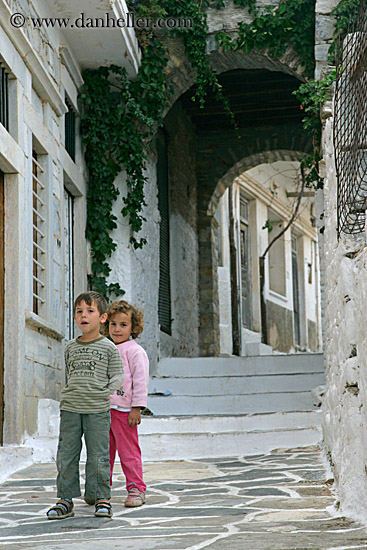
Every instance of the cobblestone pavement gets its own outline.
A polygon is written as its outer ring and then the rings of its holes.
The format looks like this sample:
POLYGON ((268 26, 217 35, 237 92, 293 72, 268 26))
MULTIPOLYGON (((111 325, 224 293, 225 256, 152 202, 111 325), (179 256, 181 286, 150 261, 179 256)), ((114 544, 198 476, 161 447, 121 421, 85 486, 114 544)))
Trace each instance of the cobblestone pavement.
POLYGON ((367 548, 367 530, 357 524, 337 515, 335 511, 335 499, 331 490, 331 481, 327 480, 321 452, 315 447, 300 449, 277 450, 263 455, 244 457, 153 463, 145 464, 145 478, 149 488, 146 506, 130 510, 123 506, 125 495, 123 474, 117 465, 113 482, 113 519, 95 518, 93 514, 94 508, 85 504, 82 499, 75 499, 75 516, 61 521, 49 521, 45 515, 47 510, 55 501, 55 464, 36 464, 15 474, 0 486, 0 550, 23 550, 27 548, 35 550, 152 550, 221 550, 229 548, 233 550, 347 550, 367 548))

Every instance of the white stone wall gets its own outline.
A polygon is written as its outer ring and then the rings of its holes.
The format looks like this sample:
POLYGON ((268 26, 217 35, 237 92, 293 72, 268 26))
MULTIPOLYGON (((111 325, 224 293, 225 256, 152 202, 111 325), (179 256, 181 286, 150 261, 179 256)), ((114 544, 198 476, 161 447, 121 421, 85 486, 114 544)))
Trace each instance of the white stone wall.
MULTIPOLYGON (((115 33, 105 33, 102 47, 99 31, 77 32, 44 26, 35 30, 28 17, 63 17, 65 7, 59 3, 42 0, 0 0, 0 62, 9 74, 9 132, 0 124, 0 170, 4 172, 5 242, 4 404, 4 444, 20 443, 24 437, 30 437, 37 432, 40 399, 58 400, 63 382, 63 355, 64 341, 69 325, 67 315, 73 305, 68 303, 68 289, 73 286, 74 297, 87 289, 88 259, 88 244, 85 240, 87 175, 80 136, 77 97, 83 83, 81 72, 86 65, 97 68, 100 64, 119 63, 125 65, 130 75, 135 76, 139 57, 138 47, 133 29, 116 29, 115 33), (33 307, 32 150, 36 151, 38 160, 44 170, 42 174, 42 213, 44 217, 42 245, 46 253, 42 255, 42 263, 45 267, 42 274, 44 300, 37 313, 33 307), (65 150, 64 114, 67 110, 65 99, 66 94, 76 114, 75 162, 65 150), (69 249, 65 189, 73 198, 73 261, 67 262, 69 249), (10 15, 17 12, 24 15, 27 24, 22 28, 15 28, 10 23, 10 15), (69 284, 66 276, 73 268, 73 284, 69 284), (111 58, 103 54, 108 50, 113 53, 111 58), (74 41, 71 48, 68 39, 74 41), (103 58, 98 56, 102 50, 103 58)), ((102 4, 116 15, 116 9, 128 10, 124 1, 120 0, 112 6, 106 1, 102 4)), ((123 286, 131 286, 130 275, 131 267, 129 263, 123 277, 123 286)), ((87 6, 93 16, 102 7, 97 0, 87 6)), ((118 266, 122 264, 125 257, 123 246, 119 251, 118 266)), ((120 227, 126 249, 127 245, 126 228, 120 227)), ((75 15, 80 15, 80 7, 75 6, 75 15)), ((123 177, 119 183, 123 188, 123 177)))
POLYGON ((146 168, 145 174, 147 182, 145 186, 145 200, 147 204, 142 213, 146 220, 143 224, 142 230, 136 235, 137 239, 143 238, 147 239, 147 243, 140 249, 135 249, 130 242, 131 230, 128 218, 121 215, 121 209, 123 205, 123 197, 127 194, 126 175, 122 172, 114 182, 121 193, 113 206, 113 211, 117 218, 117 227, 111 234, 112 238, 118 245, 110 260, 111 273, 108 282, 118 282, 126 294, 115 299, 124 299, 142 309, 144 314, 144 329, 139 341, 148 354, 150 362, 150 373, 154 372, 158 361, 159 347, 158 298, 159 264, 159 224, 160 218, 158 207, 155 162, 150 160, 146 168))
POLYGON ((315 79, 323 78, 329 69, 328 58, 328 51, 333 39, 333 34, 335 19, 331 14, 332 10, 338 5, 339 0, 317 0, 315 6, 315 12, 316 16, 315 21, 315 58, 316 62, 315 79))
POLYGON ((228 201, 229 194, 227 189, 219 202, 216 216, 219 224, 219 230, 221 253, 221 262, 218 268, 218 283, 219 305, 219 319, 220 341, 220 354, 231 355, 233 350, 232 333, 231 289, 230 274, 229 239, 228 229, 229 221, 229 210, 228 201))
MULTIPOLYGON (((63 40, 59 31, 30 32, 28 25, 25 32, 32 45, 31 51, 23 31, 10 28, 8 13, 4 7, 0 14, 0 60, 9 73, 9 112, 10 122, 9 133, 0 125, 0 169, 4 172, 5 210, 5 314, 4 333, 5 339, 4 362, 4 443, 19 443, 25 435, 37 432, 38 401, 45 397, 58 400, 63 382, 63 340, 65 333, 65 293, 64 186, 74 197, 74 257, 75 293, 87 288, 87 250, 85 238, 85 169, 81 151, 80 137, 76 139, 76 158, 74 163, 65 151, 63 129, 65 112, 64 97, 66 92, 77 110, 77 82, 82 83, 78 67, 74 66, 72 75, 62 63, 59 48, 63 40), (44 245, 46 252, 42 261, 46 267, 43 277, 45 283, 44 300, 38 315, 33 312, 32 301, 32 148, 36 151, 43 167, 45 231, 44 245)), ((17 4, 11 6, 26 14, 35 13, 36 9, 32 3, 17 4)), ((42 1, 37 9, 42 9, 42 1)))
POLYGON ((354 236, 343 235, 337 241, 337 213, 336 206, 337 186, 333 154, 332 129, 333 119, 329 117, 325 124, 323 135, 323 146, 325 166, 324 203, 324 218, 320 221, 325 225, 324 240, 324 254, 325 274, 324 293, 325 313, 325 358, 327 389, 323 405, 323 425, 326 450, 333 466, 342 512, 367 522, 367 412, 366 408, 367 396, 367 347, 366 314, 367 288, 365 283, 367 276, 367 251, 365 234, 354 236))
MULTIPOLYGON (((131 250, 132 246, 130 242, 131 231, 128 218, 122 216, 121 211, 124 205, 123 198, 127 195, 126 174, 122 172, 119 174, 114 183, 120 193, 113 206, 113 213, 116 217, 117 228, 111 232, 111 237, 117 245, 117 247, 113 254, 109 263, 111 270, 108 280, 109 284, 118 282, 120 287, 126 292, 121 298, 128 301, 132 300, 132 284, 131 261, 131 250)), ((119 297, 115 299, 120 299, 119 297)))
POLYGON ((141 249, 131 249, 131 274, 132 279, 131 292, 131 298, 134 303, 143 308, 144 312, 144 330, 139 342, 147 352, 150 362, 150 374, 155 371, 159 355, 159 338, 158 305, 159 259, 159 225, 160 217, 158 206, 155 163, 151 159, 147 165, 146 174, 148 179, 145 189, 145 199, 147 204, 143 214, 146 219, 138 236, 144 236, 147 240, 147 244, 141 249))

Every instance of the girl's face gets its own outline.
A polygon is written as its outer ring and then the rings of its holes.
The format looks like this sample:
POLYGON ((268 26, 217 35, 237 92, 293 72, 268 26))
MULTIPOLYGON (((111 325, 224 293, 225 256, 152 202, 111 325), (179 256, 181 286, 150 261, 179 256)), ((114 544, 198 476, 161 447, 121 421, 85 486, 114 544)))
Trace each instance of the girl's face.
POLYGON ((120 344, 128 341, 131 335, 132 330, 132 326, 131 311, 127 313, 120 312, 115 314, 109 322, 109 334, 115 344, 120 344))

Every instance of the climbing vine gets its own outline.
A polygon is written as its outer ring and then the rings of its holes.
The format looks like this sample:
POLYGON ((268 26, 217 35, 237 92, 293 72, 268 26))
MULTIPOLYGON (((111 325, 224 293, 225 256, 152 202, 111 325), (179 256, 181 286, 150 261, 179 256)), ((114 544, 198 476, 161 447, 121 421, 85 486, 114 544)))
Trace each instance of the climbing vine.
MULTIPOLYGON (((119 193, 114 181, 122 169, 126 172, 128 193, 122 200, 121 214, 128 219, 132 232, 131 243, 136 249, 145 245, 145 238, 136 238, 143 224, 144 186, 147 180, 144 172, 150 143, 162 121, 163 112, 170 92, 165 75, 167 62, 164 45, 151 27, 136 32, 143 56, 136 81, 131 81, 124 69, 114 66, 85 71, 83 75, 85 83, 80 98, 82 108, 81 131, 85 148, 85 157, 89 173, 87 205, 87 224, 86 235, 91 245, 92 262, 90 280, 91 286, 105 295, 124 293, 117 283, 108 284, 107 280, 111 272, 108 261, 117 246, 110 234, 117 226, 117 216, 112 212, 119 193)), ((314 0, 280 0, 277 6, 256 7, 256 0, 233 0, 235 5, 246 7, 252 18, 251 23, 241 23, 234 35, 224 29, 216 34, 217 45, 225 50, 241 51, 265 50, 272 56, 281 56, 290 43, 303 62, 306 74, 312 76, 314 68, 314 0)), ((228 99, 223 94, 221 84, 212 69, 206 52, 208 28, 206 14, 206 7, 225 8, 224 0, 134 0, 129 4, 139 17, 149 17, 154 22, 159 18, 170 17, 191 19, 193 25, 165 30, 166 34, 182 37, 186 55, 196 75, 193 99, 203 109, 208 90, 213 91, 235 124, 228 99)), ((309 177, 321 185, 317 170, 321 125, 319 113, 320 104, 324 101, 333 76, 329 75, 324 81, 302 84, 296 94, 305 109, 304 127, 313 133, 315 152, 305 163, 310 169, 309 177)), ((336 32, 340 34, 345 28, 345 23, 352 8, 359 4, 359 0, 342 0, 334 10, 337 17, 336 32)))
MULTIPOLYGON (((138 80, 130 81, 124 68, 113 66, 83 72, 84 87, 80 97, 82 108, 81 131, 85 147, 85 157, 89 173, 87 203, 87 219, 86 236, 92 247, 92 260, 90 282, 91 287, 105 295, 113 294, 120 295, 124 292, 117 283, 108 284, 106 281, 111 270, 107 261, 117 246, 110 234, 117 226, 117 218, 113 212, 113 206, 119 194, 114 181, 123 168, 126 173, 128 193, 123 199, 122 215, 128 217, 131 229, 135 234, 139 232, 144 220, 142 210, 145 205, 144 196, 144 185, 146 181, 144 170, 147 157, 147 145, 154 134, 156 126, 161 119, 168 91, 164 71, 166 60, 162 44, 156 39, 152 38, 146 46, 146 55, 142 60, 138 80)), ((144 237, 139 240, 132 234, 130 241, 135 248, 142 247, 145 242, 144 237)))
MULTIPOLYGON (((319 171, 319 162, 321 159, 321 146, 322 124, 320 114, 320 110, 322 106, 327 100, 330 93, 330 89, 336 78, 336 70, 334 67, 324 78, 317 81, 311 80, 301 85, 294 93, 299 101, 304 112, 303 125, 306 131, 311 134, 313 141, 313 150, 311 154, 305 156, 301 163, 307 169, 306 182, 307 186, 313 186, 317 188, 323 188, 323 180, 320 176, 319 171)), ((333 35, 333 40, 329 48, 328 56, 328 60, 331 65, 335 65, 335 57, 338 52, 338 48, 357 17, 360 4, 360 0, 341 0, 337 6, 332 10, 332 15, 336 18, 333 35)))
POLYGON ((336 19, 334 29, 334 39, 329 49, 329 61, 334 64, 338 46, 347 34, 349 28, 352 27, 356 19, 361 2, 361 0, 341 0, 336 7, 332 10, 332 14, 336 19))
POLYGON ((230 49, 235 51, 240 50, 249 53, 253 50, 268 50, 269 54, 277 57, 283 54, 288 46, 292 45, 295 51, 304 63, 307 74, 312 76, 314 68, 314 33, 315 13, 313 0, 280 0, 277 6, 267 6, 261 11, 253 7, 254 18, 251 23, 240 23, 238 32, 234 38, 226 31, 219 32, 217 36, 218 44, 226 50, 230 49))
POLYGON ((320 148, 321 144, 322 126, 320 115, 320 108, 328 100, 330 88, 336 77, 336 72, 334 68, 324 79, 317 81, 313 80, 300 86, 294 93, 299 100, 305 115, 303 119, 303 126, 306 131, 311 134, 313 142, 313 152, 302 159, 302 165, 308 169, 305 178, 307 187, 313 186, 319 188, 323 188, 323 180, 320 176, 318 166, 321 159, 321 153, 320 148))

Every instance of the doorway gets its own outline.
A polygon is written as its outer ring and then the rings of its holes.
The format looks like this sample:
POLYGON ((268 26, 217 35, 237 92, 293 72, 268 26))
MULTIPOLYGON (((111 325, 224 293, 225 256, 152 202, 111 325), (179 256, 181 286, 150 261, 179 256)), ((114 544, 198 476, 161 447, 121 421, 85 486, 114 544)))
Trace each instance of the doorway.
POLYGON ((240 198, 240 262, 241 284, 241 300, 242 322, 242 326, 250 330, 252 329, 252 314, 251 275, 250 241, 249 218, 249 203, 247 199, 241 195, 240 198))
POLYGON ((293 292, 293 313, 294 335, 294 342, 295 346, 300 346, 300 303, 299 292, 298 269, 298 260, 297 241, 297 237, 294 235, 292 235, 292 270, 293 292))

